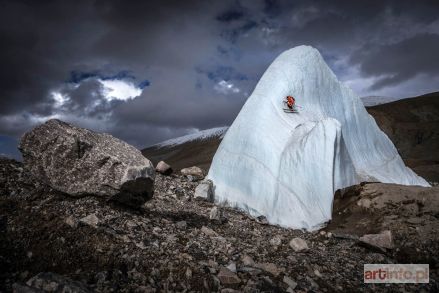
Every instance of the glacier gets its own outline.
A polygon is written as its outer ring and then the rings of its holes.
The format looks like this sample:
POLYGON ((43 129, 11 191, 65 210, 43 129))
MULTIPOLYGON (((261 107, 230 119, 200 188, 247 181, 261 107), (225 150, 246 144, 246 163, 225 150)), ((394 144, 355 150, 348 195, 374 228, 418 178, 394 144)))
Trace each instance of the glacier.
POLYGON ((299 46, 284 52, 276 58, 263 75, 231 126, 227 131, 213 159, 207 178, 213 181, 216 202, 243 209, 254 216, 264 215, 269 223, 291 228, 310 230, 318 229, 331 219, 333 197, 336 190, 366 181, 375 181, 411 185, 430 186, 425 180, 406 167, 390 139, 380 130, 372 116, 368 114, 360 98, 349 88, 339 81, 316 49, 308 46, 299 46), (294 96, 299 107, 299 113, 286 113, 282 110, 284 98, 288 95, 294 96))

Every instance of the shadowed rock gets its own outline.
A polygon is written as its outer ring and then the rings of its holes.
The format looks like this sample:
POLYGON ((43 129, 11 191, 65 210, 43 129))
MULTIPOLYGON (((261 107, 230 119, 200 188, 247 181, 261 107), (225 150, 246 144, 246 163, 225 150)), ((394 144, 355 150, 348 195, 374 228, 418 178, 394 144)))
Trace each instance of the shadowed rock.
POLYGON ((170 175, 173 171, 170 165, 169 165, 165 162, 164 161, 160 161, 157 165, 156 167, 156 171, 164 175, 170 175))
POLYGON ((89 194, 97 195, 106 199, 117 201, 130 206, 139 206, 152 197, 155 172, 152 163, 147 159, 134 147, 108 134, 100 133, 77 127, 61 121, 53 119, 33 129, 22 137, 19 148, 22 153, 25 166, 33 176, 49 185, 53 188, 73 196, 79 196, 89 194))

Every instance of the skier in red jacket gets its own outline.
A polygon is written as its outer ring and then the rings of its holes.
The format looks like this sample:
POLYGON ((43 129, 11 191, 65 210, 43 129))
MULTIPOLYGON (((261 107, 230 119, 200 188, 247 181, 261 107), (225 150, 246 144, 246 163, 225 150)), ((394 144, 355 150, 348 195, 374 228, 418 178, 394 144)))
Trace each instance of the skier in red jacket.
POLYGON ((289 109, 293 110, 293 108, 295 104, 295 98, 292 96, 287 96, 286 99, 286 103, 289 109))

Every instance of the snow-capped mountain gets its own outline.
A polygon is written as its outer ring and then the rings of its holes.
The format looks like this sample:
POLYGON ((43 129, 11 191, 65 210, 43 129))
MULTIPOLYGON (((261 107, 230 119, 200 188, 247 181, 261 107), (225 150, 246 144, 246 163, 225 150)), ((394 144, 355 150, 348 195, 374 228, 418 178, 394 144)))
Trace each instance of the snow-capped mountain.
POLYGON ((364 106, 369 107, 378 105, 388 103, 402 99, 400 98, 390 97, 382 96, 366 96, 360 98, 364 105, 364 106))
POLYGON ((213 156, 217 149, 228 128, 229 127, 219 127, 200 131, 195 133, 172 139, 153 145, 142 150, 142 153, 155 164, 164 159, 175 170, 179 170, 183 168, 196 165, 206 170, 207 171, 209 169, 213 156))
POLYGON ((213 128, 199 131, 194 133, 179 137, 167 140, 154 145, 152 146, 154 147, 161 148, 166 147, 170 147, 190 142, 200 140, 204 140, 209 139, 214 137, 223 138, 228 128, 229 127, 216 127, 218 128, 213 128))
POLYGON ((405 166, 396 149, 388 137, 380 130, 375 121, 367 112, 362 102, 351 89, 339 82, 316 49, 306 46, 300 46, 282 53, 268 68, 224 137, 214 157, 208 176, 215 184, 215 199, 243 209, 254 215, 265 215, 270 223, 288 227, 312 230, 319 228, 331 218, 333 195, 336 190, 364 181, 376 181, 399 184, 428 186, 427 182, 405 166), (282 110, 284 98, 288 95, 296 97, 297 103, 302 106, 298 113, 286 113, 282 110))

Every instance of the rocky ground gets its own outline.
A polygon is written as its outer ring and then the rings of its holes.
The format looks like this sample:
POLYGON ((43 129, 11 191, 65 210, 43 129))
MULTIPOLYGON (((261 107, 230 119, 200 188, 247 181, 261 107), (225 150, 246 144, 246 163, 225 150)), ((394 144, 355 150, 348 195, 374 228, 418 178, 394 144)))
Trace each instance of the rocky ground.
POLYGON ((397 185, 391 194, 386 185, 373 184, 358 186, 337 195, 334 205, 334 219, 327 228, 311 233, 268 225, 264 219, 256 219, 236 210, 193 199, 196 182, 192 182, 182 175, 156 176, 154 197, 139 209, 135 210, 108 203, 91 196, 75 199, 33 181, 17 161, 1 159, 0 166, 0 291, 39 292, 37 288, 48 291, 69 292, 168 292, 286 292, 331 292, 338 291, 359 292, 437 292, 439 288, 437 263, 439 255, 438 242, 438 188, 402 192, 397 185), (430 263, 430 284, 363 284, 363 263, 402 263, 407 262, 430 263), (367 233, 378 233, 383 230, 391 230, 394 236, 394 247, 390 249, 379 249, 361 244, 357 237, 367 233))

